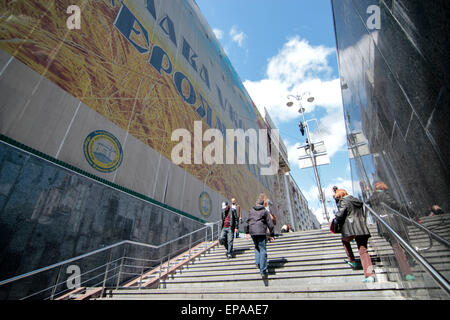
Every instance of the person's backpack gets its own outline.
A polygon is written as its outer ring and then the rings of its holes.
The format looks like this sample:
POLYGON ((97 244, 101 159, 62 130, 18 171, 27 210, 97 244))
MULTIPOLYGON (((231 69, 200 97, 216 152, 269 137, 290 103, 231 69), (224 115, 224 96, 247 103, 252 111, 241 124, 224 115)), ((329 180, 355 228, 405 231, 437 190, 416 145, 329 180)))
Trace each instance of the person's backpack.
POLYGON ((335 218, 331 221, 330 226, 330 232, 334 234, 339 233, 341 233, 342 229, 342 226, 339 224, 338 223, 336 218, 335 218))

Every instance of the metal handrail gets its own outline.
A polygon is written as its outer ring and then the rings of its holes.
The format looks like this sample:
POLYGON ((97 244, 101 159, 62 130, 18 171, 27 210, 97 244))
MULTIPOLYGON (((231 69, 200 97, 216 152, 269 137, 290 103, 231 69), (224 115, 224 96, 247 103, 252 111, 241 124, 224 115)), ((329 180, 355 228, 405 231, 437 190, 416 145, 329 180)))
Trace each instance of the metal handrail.
POLYGON ((427 228, 424 226, 418 223, 412 219, 406 217, 396 210, 390 207, 386 204, 382 202, 383 205, 406 221, 407 221, 420 229, 425 232, 432 238, 442 243, 448 247, 450 248, 450 242, 440 236, 427 228))
MULTIPOLYGON (((393 213, 397 215, 402 219, 409 223, 413 222, 412 221, 411 219, 406 217, 402 214, 392 208, 383 202, 380 203, 383 205, 389 210, 393 213)), ((415 249, 419 252, 425 252, 431 249, 433 245, 433 240, 429 234, 427 232, 426 235, 428 237, 428 241, 429 243, 428 247, 419 248, 418 246, 414 246, 415 249)), ((411 242, 409 238, 407 233, 406 236, 408 241, 411 242)), ((383 215, 380 217, 384 217, 383 215)), ((388 214, 384 215, 387 216, 387 215, 388 214)))
POLYGON ((421 255, 412 247, 388 224, 369 206, 365 202, 364 205, 379 222, 395 237, 405 250, 417 260, 424 268, 426 272, 430 274, 430 275, 447 294, 450 295, 450 285, 448 281, 421 255))
MULTIPOLYGON (((149 244, 137 242, 129 240, 124 240, 114 244, 98 249, 92 251, 60 262, 44 267, 22 274, 11 278, 0 281, 0 286, 32 276, 36 274, 56 268, 64 265, 81 259, 90 256, 106 251, 125 244, 129 244, 156 249, 159 249, 174 242, 198 232, 210 228, 210 226, 204 226, 204 227, 172 240, 166 242, 157 246, 149 244)), ((212 224, 214 225, 219 223, 219 221, 212 224)))

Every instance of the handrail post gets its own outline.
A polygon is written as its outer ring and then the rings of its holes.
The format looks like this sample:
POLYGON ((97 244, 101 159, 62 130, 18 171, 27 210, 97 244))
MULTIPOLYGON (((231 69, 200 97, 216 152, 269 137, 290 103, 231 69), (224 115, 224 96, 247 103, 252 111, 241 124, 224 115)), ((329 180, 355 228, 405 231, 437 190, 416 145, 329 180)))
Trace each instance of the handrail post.
POLYGON ((116 284, 116 290, 117 290, 120 284, 120 281, 123 268, 124 261, 126 258, 126 245, 125 243, 122 256, 121 260, 121 264, 120 264, 118 276, 116 284))
POLYGON ((158 275, 159 280, 158 284, 158 288, 161 288, 161 278, 162 270, 163 258, 161 252, 161 248, 159 248, 160 263, 159 272, 159 277, 158 275))
POLYGON ((190 234, 189 239, 189 247, 188 262, 186 264, 186 268, 189 268, 189 262, 191 257, 191 253, 192 239, 192 234, 190 234))
POLYGON ((140 277, 139 286, 139 290, 141 289, 142 285, 142 280, 144 272, 144 266, 145 262, 143 261, 142 260, 142 265, 140 277))
POLYGON ((169 247, 169 249, 167 263, 167 267, 166 272, 170 271, 169 270, 170 264, 171 248, 172 244, 170 242, 169 247))
POLYGON ((102 286, 101 297, 104 297, 105 295, 105 289, 106 285, 107 277, 109 270, 110 265, 112 256, 112 249, 109 250, 111 250, 110 252, 109 259, 106 265, 105 275, 104 278, 102 286))
POLYGON ((62 265, 60 266, 59 267, 59 268, 55 284, 53 287, 52 292, 50 298, 50 300, 54 300, 54 296, 57 288, 60 277, 61 272, 62 268, 63 265, 62 265))

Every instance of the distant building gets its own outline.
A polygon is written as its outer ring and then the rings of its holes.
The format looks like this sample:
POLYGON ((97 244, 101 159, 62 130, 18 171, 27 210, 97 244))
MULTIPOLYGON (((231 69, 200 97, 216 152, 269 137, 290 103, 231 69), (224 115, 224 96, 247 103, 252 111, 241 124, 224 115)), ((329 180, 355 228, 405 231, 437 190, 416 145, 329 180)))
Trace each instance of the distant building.
POLYGON ((290 174, 286 176, 289 184, 289 188, 291 197, 291 204, 293 209, 294 215, 294 224, 293 228, 297 231, 305 230, 320 229, 320 224, 317 218, 310 209, 307 201, 300 189, 291 175, 290 174))

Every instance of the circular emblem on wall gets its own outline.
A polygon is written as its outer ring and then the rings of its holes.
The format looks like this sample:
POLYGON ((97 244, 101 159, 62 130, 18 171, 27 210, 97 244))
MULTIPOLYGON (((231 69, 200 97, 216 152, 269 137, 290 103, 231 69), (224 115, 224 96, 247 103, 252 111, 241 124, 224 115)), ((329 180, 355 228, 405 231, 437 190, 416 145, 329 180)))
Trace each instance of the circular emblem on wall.
POLYGON ((206 192, 202 192, 199 197, 199 208, 202 215, 206 217, 209 217, 212 211, 212 201, 208 193, 206 192))
POLYGON ((90 166, 101 172, 113 172, 119 167, 123 159, 123 153, 121 145, 117 138, 109 132, 102 130, 98 130, 90 133, 86 138, 83 145, 84 154, 86 159, 90 166))

